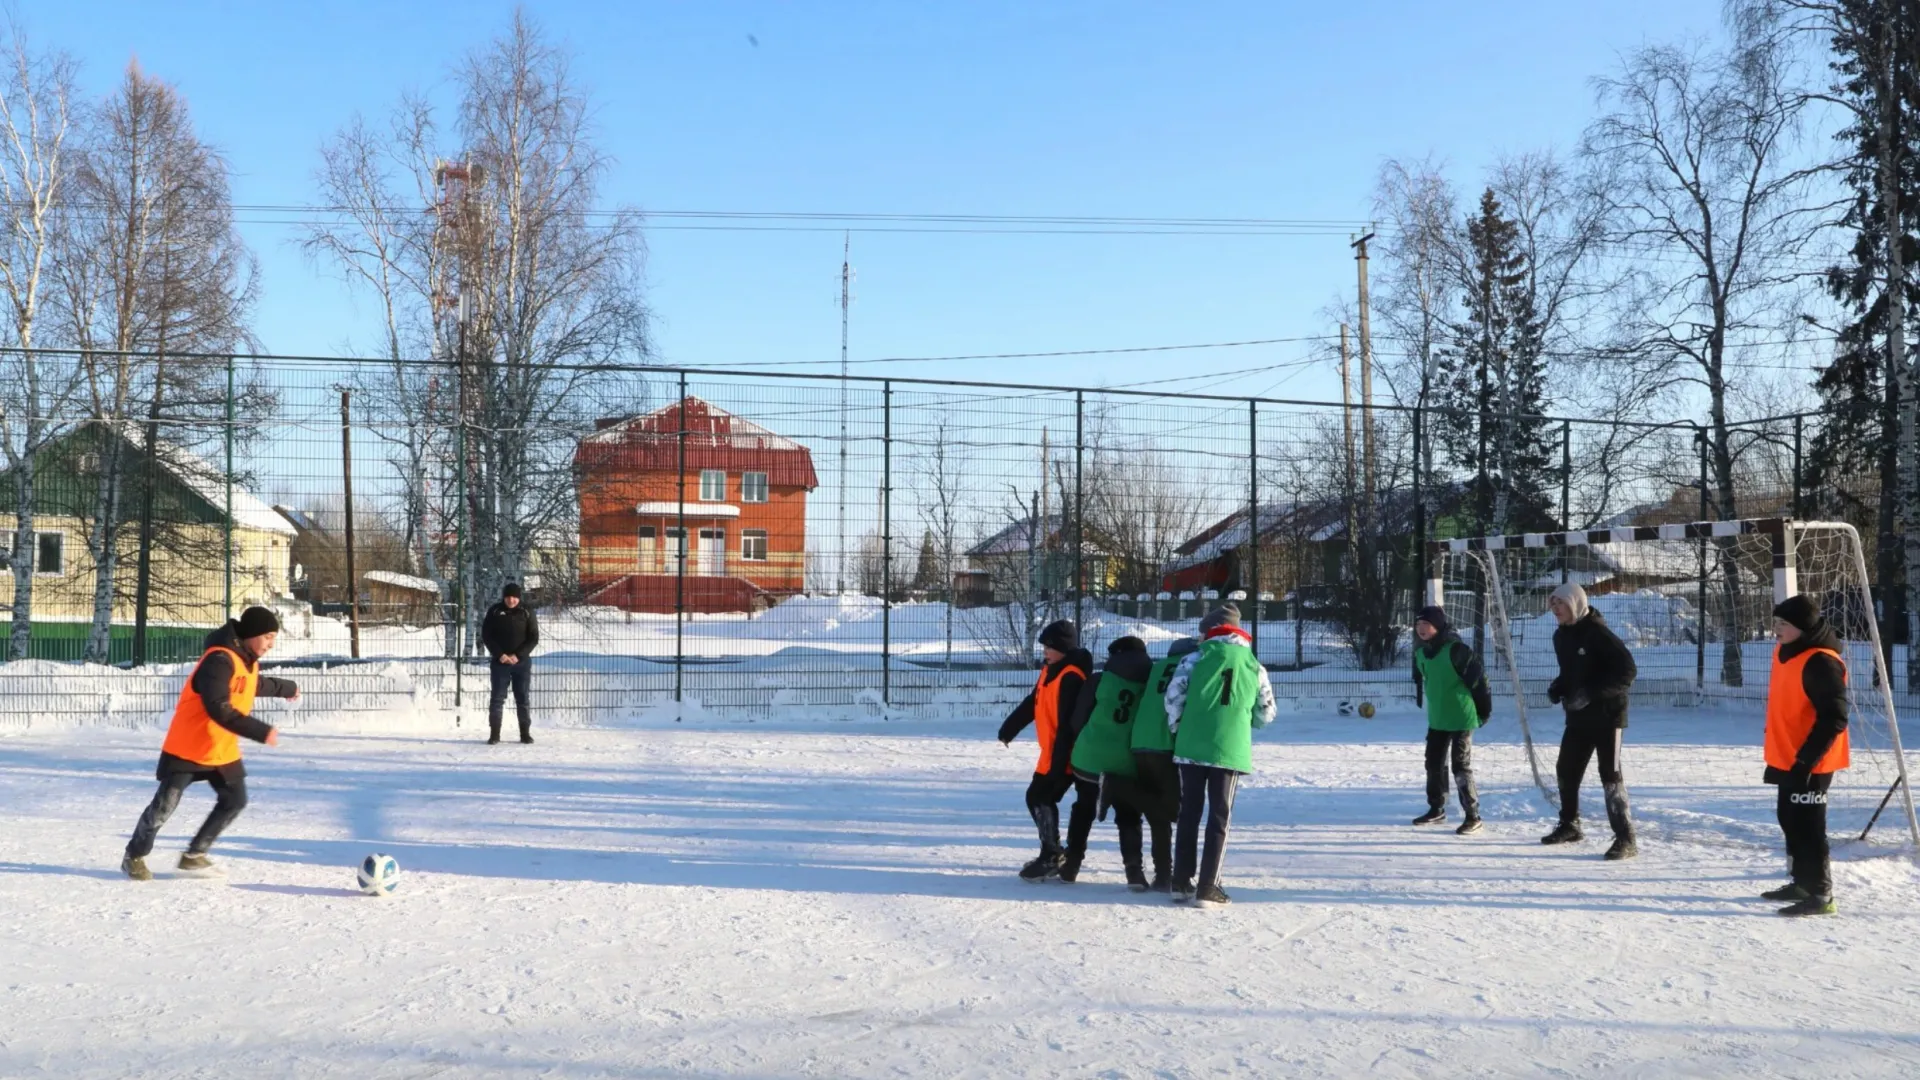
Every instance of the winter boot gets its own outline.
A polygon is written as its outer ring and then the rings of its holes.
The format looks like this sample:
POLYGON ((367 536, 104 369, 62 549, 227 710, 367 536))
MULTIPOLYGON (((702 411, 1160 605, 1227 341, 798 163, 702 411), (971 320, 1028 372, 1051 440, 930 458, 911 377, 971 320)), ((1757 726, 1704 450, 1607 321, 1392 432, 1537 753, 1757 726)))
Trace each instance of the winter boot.
POLYGON ((1798 917, 1836 914, 1837 908, 1831 896, 1809 895, 1804 899, 1778 910, 1779 915, 1787 917, 1798 917))
POLYGON ((1767 891, 1760 894, 1760 899, 1777 902, 1798 902, 1806 899, 1812 894, 1796 883, 1790 883, 1783 887, 1767 891))
POLYGON ((523 744, 532 744, 534 741, 529 731, 523 730, 520 735, 519 741, 523 744))
POLYGON ((1230 898, 1216 882, 1199 891, 1194 900, 1197 905, 1210 907, 1223 906, 1230 903, 1230 898))
POLYGON ((1576 822, 1561 821, 1555 829, 1541 839, 1542 844, 1553 845, 1580 842, 1584 839, 1584 835, 1576 822))
POLYGON ((1172 888, 1172 900, 1176 903, 1187 903, 1192 901, 1197 893, 1191 880, 1176 882, 1172 888))
POLYGON ((128 855, 123 858, 121 869, 130 879, 138 881, 152 881, 152 875, 147 866, 144 858, 128 855))
POLYGON ((1604 858, 1608 861, 1620 861, 1637 857, 1637 844, 1633 836, 1629 835, 1617 836, 1606 852, 1604 858))
POLYGON ((204 853, 188 851, 181 855, 177 865, 179 870, 187 872, 204 873, 216 873, 223 872, 222 868, 212 860, 204 853))
POLYGON ((1081 855, 1069 853, 1060 860, 1054 875, 1055 880, 1069 884, 1075 883, 1083 860, 1081 855))
POLYGON ((499 744, 500 740, 499 734, 496 730, 486 741, 488 745, 495 745, 499 744))
POLYGON ((1477 816, 1469 816, 1455 831, 1457 835, 1471 835, 1481 832, 1483 828, 1482 819, 1477 816))
POLYGON ((1444 807, 1432 807, 1425 813, 1413 819, 1412 824, 1416 826, 1440 823, 1445 822, 1446 814, 1444 807))
POLYGON ((1127 887, 1131 891, 1137 893, 1149 891, 1151 886, 1141 867, 1137 863, 1126 868, 1125 873, 1127 887))
POLYGON ((1042 882, 1058 873, 1062 856, 1057 852, 1043 852, 1025 865, 1019 872, 1021 879, 1031 882, 1042 882))

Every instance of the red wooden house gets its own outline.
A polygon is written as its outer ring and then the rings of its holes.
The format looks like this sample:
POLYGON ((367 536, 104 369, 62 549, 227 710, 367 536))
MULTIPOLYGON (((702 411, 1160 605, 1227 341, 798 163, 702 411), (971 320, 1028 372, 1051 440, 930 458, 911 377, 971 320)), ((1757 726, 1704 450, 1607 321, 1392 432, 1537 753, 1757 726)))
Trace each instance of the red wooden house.
POLYGON ((692 396, 642 416, 604 420, 577 448, 575 462, 580 504, 580 582, 589 602, 648 612, 753 611, 804 589, 806 565, 806 499, 819 483, 807 447, 692 396))

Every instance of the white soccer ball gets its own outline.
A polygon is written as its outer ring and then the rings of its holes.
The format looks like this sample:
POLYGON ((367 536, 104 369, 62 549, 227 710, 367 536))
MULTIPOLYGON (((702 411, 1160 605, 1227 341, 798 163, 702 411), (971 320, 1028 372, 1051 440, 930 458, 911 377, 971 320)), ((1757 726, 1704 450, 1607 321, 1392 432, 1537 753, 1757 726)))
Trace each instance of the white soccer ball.
POLYGON ((390 855, 375 853, 367 856, 360 865, 356 875, 359 887, 365 894, 377 896, 389 895, 396 890, 400 879, 400 870, 396 860, 390 855))

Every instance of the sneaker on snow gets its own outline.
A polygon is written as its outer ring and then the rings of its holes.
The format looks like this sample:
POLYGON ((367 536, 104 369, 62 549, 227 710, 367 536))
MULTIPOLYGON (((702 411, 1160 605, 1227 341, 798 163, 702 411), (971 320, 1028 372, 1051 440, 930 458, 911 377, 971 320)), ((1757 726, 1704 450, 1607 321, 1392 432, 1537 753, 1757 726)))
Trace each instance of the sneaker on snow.
POLYGON ((1069 856, 1061 861, 1054 876, 1057 881, 1070 884, 1076 882, 1082 859, 1069 856))
POLYGON ((1172 885, 1172 900, 1176 903, 1184 903, 1191 902, 1195 897, 1196 891, 1192 881, 1183 881, 1172 885))
POLYGON ((177 865, 179 870, 189 872, 212 873, 223 872, 223 868, 218 865, 205 854, 188 851, 182 854, 177 865))
POLYGON ((1230 898, 1218 884, 1213 884, 1198 892, 1195 898, 1195 903, 1202 906, 1223 906, 1230 903, 1230 898))
POLYGON ((1637 844, 1632 837, 1617 837, 1606 852, 1604 858, 1609 861, 1619 861, 1633 858, 1637 856, 1637 844))
POLYGON ((1166 894, 1170 894, 1172 890, 1172 883, 1169 877, 1157 874, 1147 886, 1148 891, 1166 894))
POLYGON ((1412 824, 1417 826, 1444 822, 1446 818, 1445 808, 1433 808, 1412 820, 1412 824))
POLYGON ((1483 830, 1483 822, 1479 817, 1474 816, 1466 819, 1455 831, 1457 835, 1472 835, 1483 830))
POLYGON ((121 865, 121 869, 130 879, 138 881, 147 881, 152 880, 152 875, 145 862, 143 857, 125 856, 121 865))
POLYGON ((534 741, 530 733, 522 733, 520 737, 520 742, 523 744, 532 744, 534 741))
POLYGON ((1142 869, 1138 867, 1133 867, 1126 870, 1126 883, 1129 890, 1138 893, 1148 891, 1150 887, 1149 883, 1142 869))
POLYGON ((1806 899, 1777 910, 1779 915, 1787 917, 1798 917, 1836 914, 1837 908, 1832 898, 1809 895, 1806 899))
POLYGON ((1019 875, 1024 881, 1040 882, 1058 873, 1060 866, 1060 855, 1050 853, 1041 855, 1030 861, 1020 870, 1019 875))
POLYGON ((1577 825, 1562 822, 1555 829, 1541 839, 1541 843, 1549 845, 1579 842, 1584 839, 1583 833, 1577 825))
POLYGON ((498 733, 492 733, 487 741, 487 745, 495 745, 499 744, 500 740, 498 733))
POLYGON ((1764 900, 1778 902, 1795 902, 1807 899, 1811 894, 1796 883, 1790 883, 1786 886, 1761 893, 1760 898, 1764 900))

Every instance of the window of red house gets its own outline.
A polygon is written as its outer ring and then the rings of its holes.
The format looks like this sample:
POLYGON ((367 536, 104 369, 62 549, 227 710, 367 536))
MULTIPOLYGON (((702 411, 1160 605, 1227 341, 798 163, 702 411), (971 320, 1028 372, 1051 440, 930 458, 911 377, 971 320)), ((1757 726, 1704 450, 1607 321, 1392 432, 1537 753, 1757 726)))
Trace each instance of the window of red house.
POLYGON ((742 561, 761 562, 768 560, 768 532, 764 530, 743 530, 741 555, 742 561))
POLYGON ((764 472, 745 472, 742 476, 742 501, 746 503, 764 503, 768 501, 768 474, 764 472))

